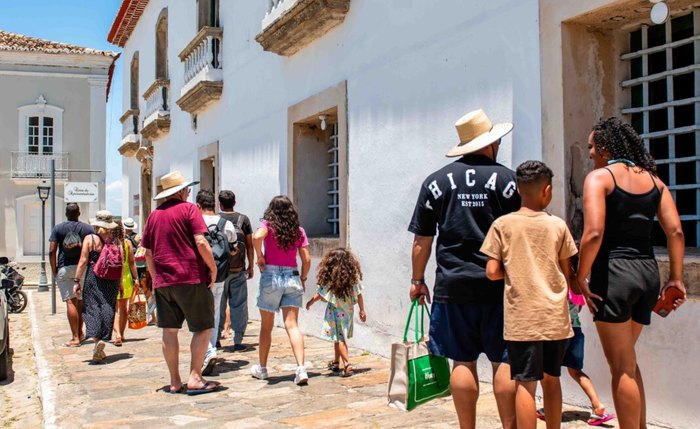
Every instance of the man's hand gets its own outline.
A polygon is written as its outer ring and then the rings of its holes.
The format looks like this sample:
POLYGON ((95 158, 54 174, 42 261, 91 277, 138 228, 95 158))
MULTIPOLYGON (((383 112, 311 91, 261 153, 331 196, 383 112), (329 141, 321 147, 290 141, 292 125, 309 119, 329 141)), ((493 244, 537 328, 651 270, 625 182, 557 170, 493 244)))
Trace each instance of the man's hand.
POLYGON ((247 270, 247 278, 248 280, 253 278, 254 274, 254 269, 253 265, 250 265, 247 270))
POLYGON ((210 282, 208 286, 208 287, 211 291, 213 287, 216 280, 216 278, 217 274, 215 270, 214 272, 210 272, 210 282))
POLYGON ((264 256, 258 256, 257 261, 257 265, 261 273, 264 272, 266 263, 265 260, 264 256))
POLYGON ((419 304, 423 305, 426 302, 431 304, 430 293, 427 285, 423 283, 424 284, 418 285, 411 284, 410 292, 409 294, 411 301, 416 300, 414 299, 419 299, 419 304))

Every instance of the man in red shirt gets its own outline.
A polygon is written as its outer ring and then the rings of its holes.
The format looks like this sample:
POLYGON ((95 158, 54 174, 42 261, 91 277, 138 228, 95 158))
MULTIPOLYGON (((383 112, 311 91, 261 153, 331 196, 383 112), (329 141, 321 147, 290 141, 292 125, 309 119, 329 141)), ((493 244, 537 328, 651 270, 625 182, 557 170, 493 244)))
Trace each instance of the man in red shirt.
POLYGON ((216 278, 217 270, 211 249, 204 235, 208 231, 197 206, 187 201, 191 186, 198 183, 185 180, 178 170, 165 175, 161 179, 162 191, 154 199, 167 199, 151 213, 145 225, 141 244, 146 250, 147 267, 152 277, 158 315, 158 326, 163 329, 163 352, 170 375, 169 393, 185 393, 192 395, 214 392, 220 388, 218 383, 204 380, 201 371, 211 332, 214 325, 214 303, 211 289, 216 278), (179 372, 179 348, 178 333, 185 319, 192 334, 190 374, 186 386, 182 383, 179 372))

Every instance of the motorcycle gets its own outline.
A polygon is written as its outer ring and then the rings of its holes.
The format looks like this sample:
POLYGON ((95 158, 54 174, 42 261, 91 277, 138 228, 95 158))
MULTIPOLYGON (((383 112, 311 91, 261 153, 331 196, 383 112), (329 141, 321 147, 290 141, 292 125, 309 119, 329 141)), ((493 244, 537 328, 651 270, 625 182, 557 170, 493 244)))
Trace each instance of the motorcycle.
POLYGON ((4 257, 0 257, 0 277, 2 277, 2 289, 4 290, 7 302, 8 309, 10 313, 20 313, 26 308, 28 300, 26 293, 21 290, 24 282, 25 278, 19 271, 20 268, 14 264, 9 262, 8 258, 4 257))

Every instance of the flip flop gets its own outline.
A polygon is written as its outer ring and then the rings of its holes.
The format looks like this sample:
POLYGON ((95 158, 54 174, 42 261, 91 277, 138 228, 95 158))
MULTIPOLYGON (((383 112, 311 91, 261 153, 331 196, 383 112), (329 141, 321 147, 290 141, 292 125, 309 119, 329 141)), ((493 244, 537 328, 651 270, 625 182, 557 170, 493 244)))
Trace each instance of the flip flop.
POLYGON ((543 421, 545 421, 544 407, 536 410, 536 414, 537 418, 543 421))
POLYGON ((63 344, 64 347, 80 347, 81 344, 80 343, 76 344, 70 342, 70 341, 63 344))
POLYGON ((615 414, 608 414, 598 415, 591 413, 591 414, 587 423, 592 426, 598 426, 606 422, 615 418, 615 414))
POLYGON ((187 385, 186 392, 188 396, 191 396, 215 392, 224 389, 218 382, 208 381, 202 387, 195 389, 191 388, 187 385))
POLYGON ((186 385, 182 384, 179 389, 175 390, 171 390, 171 386, 166 386, 156 389, 156 392, 162 391, 169 394, 182 394, 187 393, 186 385))

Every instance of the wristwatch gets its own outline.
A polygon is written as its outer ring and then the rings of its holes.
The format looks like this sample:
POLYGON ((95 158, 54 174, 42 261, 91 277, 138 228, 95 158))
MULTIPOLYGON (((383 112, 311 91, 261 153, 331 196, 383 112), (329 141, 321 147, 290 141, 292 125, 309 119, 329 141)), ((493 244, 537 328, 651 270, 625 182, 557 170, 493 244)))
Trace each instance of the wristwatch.
POLYGON ((411 284, 414 285, 418 286, 421 285, 425 285, 425 279, 423 278, 419 279, 411 279, 411 284))

